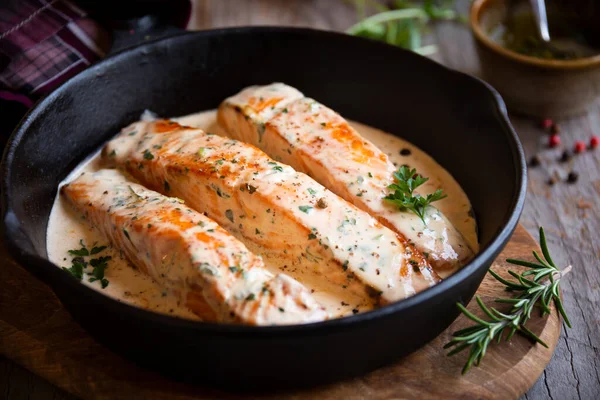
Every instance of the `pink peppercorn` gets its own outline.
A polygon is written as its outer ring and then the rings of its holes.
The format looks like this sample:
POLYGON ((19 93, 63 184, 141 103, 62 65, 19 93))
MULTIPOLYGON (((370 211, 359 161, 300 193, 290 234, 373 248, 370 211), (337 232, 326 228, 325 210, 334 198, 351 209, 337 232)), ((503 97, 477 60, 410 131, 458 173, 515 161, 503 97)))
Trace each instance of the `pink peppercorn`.
POLYGON ((600 145, 600 139, 598 136, 594 135, 593 135, 590 140, 590 145, 589 143, 590 148, 594 149, 600 145))
POLYGON ((574 149, 575 154, 576 153, 581 153, 585 151, 586 149, 586 144, 582 141, 576 141, 574 149))
POLYGON ((553 125, 553 121, 551 119, 547 118, 545 119, 543 119, 540 123, 540 127, 543 129, 548 129, 553 125))
POLYGON ((549 143, 549 147, 553 148, 559 145, 560 145, 561 141, 560 137, 556 134, 554 134, 550 136, 549 143))

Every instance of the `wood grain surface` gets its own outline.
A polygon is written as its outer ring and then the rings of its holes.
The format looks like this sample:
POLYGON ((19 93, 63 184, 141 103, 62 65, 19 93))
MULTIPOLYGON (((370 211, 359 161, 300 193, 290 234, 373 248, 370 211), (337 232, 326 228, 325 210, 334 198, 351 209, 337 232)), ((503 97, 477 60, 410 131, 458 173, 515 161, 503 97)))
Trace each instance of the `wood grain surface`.
MULTIPOLYGON (((529 399, 597 399, 600 389, 600 258, 600 150, 585 153, 568 163, 557 163, 560 151, 550 151, 545 148, 547 137, 537 126, 537 121, 511 114, 511 120, 520 137, 528 157, 540 153, 544 159, 544 165, 529 171, 528 195, 521 223, 531 233, 535 234, 539 225, 544 225, 555 261, 561 265, 572 264, 575 268, 562 284, 565 307, 574 325, 572 330, 563 329, 555 352, 550 363, 536 383, 522 398, 529 399), (579 172, 579 181, 575 184, 558 183, 552 186, 546 184, 549 175, 556 172, 565 176, 571 169, 579 172)), ((304 26, 332 30, 344 30, 357 21, 352 5, 342 0, 195 0, 190 29, 245 25, 275 25, 304 26)), ((479 68, 471 34, 466 26, 444 22, 437 27, 427 41, 437 43, 441 50, 431 58, 453 68, 478 76, 479 68)), ((11 361, 0 357, 0 399, 72 399, 70 395, 11 361)), ((600 102, 596 101, 585 115, 560 121, 563 148, 571 148, 576 140, 587 141, 592 134, 600 135, 600 102)), ((11 305, 27 301, 27 293, 21 293, 10 301, 11 305)), ((466 14, 469 0, 458 0, 458 9, 466 14)), ((399 398, 393 392, 381 398, 399 398)), ((5 339, 0 335, 0 345, 5 339)), ((362 392, 366 398, 370 393, 362 392)))
MULTIPOLYGON (((460 372, 466 358, 466 354, 448 358, 442 347, 450 338, 453 331, 466 327, 471 322, 461 315, 451 327, 421 349, 393 365, 386 367, 360 378, 307 390, 254 395, 237 395, 173 382, 137 367, 131 362, 111 352, 96 342, 68 314, 51 290, 11 260, 3 249, 0 255, 7 262, 0 270, 0 352, 59 387, 84 398, 113 399, 147 398, 158 399, 234 399, 239 398, 272 399, 284 398, 300 400, 311 399, 372 399, 405 398, 434 399, 447 397, 504 399, 516 398, 529 389, 543 371, 551 356, 560 334, 560 322, 555 312, 550 318, 534 317, 530 326, 551 348, 535 345, 521 337, 516 337, 508 344, 490 346, 484 363, 462 377, 460 372)), ((522 258, 538 247, 536 243, 522 227, 518 227, 511 241, 492 268, 508 278, 506 258, 522 258)), ((505 296, 504 286, 487 275, 477 292, 488 305, 496 298, 505 296)), ((470 309, 477 313, 477 306, 472 301, 470 309)))

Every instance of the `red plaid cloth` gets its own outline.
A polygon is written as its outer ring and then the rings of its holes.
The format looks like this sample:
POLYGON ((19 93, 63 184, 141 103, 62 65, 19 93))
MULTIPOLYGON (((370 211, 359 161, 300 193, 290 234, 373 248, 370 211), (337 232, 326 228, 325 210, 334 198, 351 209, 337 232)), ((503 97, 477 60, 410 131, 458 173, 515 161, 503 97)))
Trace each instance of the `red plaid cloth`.
POLYGON ((108 44, 109 35, 98 23, 86 18, 85 12, 74 4, 64 0, 57 1, 37 0, 25 0, 14 3, 12 7, 0 8, 0 31, 3 37, 0 41, 0 87, 4 90, 35 97, 51 90, 66 79, 76 74, 105 55, 108 50, 108 46, 101 47, 100 43, 108 44))
MULTIPOLYGON (((124 7, 118 7, 119 2, 109 0, 85 1, 86 7, 90 7, 96 13, 91 15, 70 0, 0 0, 0 142, 4 141, 25 112, 39 96, 51 91, 63 82, 105 56, 111 45, 111 33, 91 17, 125 13, 124 18, 132 17, 124 7)), ((165 16, 176 26, 185 27, 191 11, 190 3, 185 0, 160 1, 156 0, 137 0, 127 4, 137 10, 138 15, 145 12, 165 16)))

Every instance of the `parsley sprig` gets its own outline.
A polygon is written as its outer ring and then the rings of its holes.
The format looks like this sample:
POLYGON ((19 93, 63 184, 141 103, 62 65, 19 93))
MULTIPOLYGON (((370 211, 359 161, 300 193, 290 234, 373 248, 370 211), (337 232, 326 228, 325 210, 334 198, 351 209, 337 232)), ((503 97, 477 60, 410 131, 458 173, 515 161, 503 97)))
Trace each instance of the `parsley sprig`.
POLYGON ((384 199, 399 206, 400 210, 409 210, 418 215, 425 225, 425 209, 432 203, 447 197, 447 195, 443 193, 441 189, 437 189, 435 192, 424 197, 418 194, 413 191, 430 179, 417 174, 417 170, 402 166, 394 175, 396 182, 387 187, 395 192, 393 192, 384 197, 384 199))
POLYGON ((100 281, 103 289, 107 287, 110 282, 104 278, 104 272, 108 265, 107 263, 113 258, 110 256, 102 256, 95 258, 85 259, 101 252, 107 248, 107 246, 93 246, 91 250, 87 248, 82 240, 79 241, 82 248, 70 250, 67 252, 75 257, 71 260, 72 266, 68 268, 64 267, 62 268, 80 281, 83 279, 84 272, 88 275, 90 275, 89 282, 100 281), (92 272, 85 272, 88 265, 93 268, 92 272))
POLYGON ((386 5, 374 0, 352 0, 356 8, 360 21, 345 31, 352 35, 369 38, 414 51, 423 55, 434 54, 437 50, 437 45, 422 45, 422 37, 430 27, 432 22, 441 21, 458 21, 462 22, 466 19, 454 11, 454 1, 438 0, 409 1, 403 0, 388 1, 386 5), (379 12, 366 18, 366 11, 369 6, 379 12))
POLYGON ((516 332, 532 341, 548 347, 540 338, 525 326, 531 315, 534 307, 539 306, 542 316, 551 313, 552 301, 568 327, 572 327, 563 306, 559 291, 559 285, 561 278, 572 270, 570 265, 561 271, 553 261, 548 250, 544 229, 540 226, 540 245, 544 259, 534 250, 533 255, 537 262, 512 259, 505 260, 509 263, 531 268, 520 274, 509 270, 509 274, 518 281, 510 281, 503 278, 493 271, 489 271, 494 278, 506 286, 506 290, 512 292, 519 292, 518 297, 497 299, 497 303, 513 304, 508 312, 500 312, 496 308, 486 306, 478 295, 476 298, 477 304, 489 320, 485 320, 478 317, 469 311, 462 304, 457 303, 458 307, 465 316, 476 323, 471 326, 453 333, 453 338, 443 347, 446 349, 454 347, 447 355, 452 356, 470 347, 469 357, 461 373, 466 373, 473 364, 478 366, 485 355, 488 347, 494 339, 500 344, 504 331, 508 332, 504 340, 509 341, 516 332))

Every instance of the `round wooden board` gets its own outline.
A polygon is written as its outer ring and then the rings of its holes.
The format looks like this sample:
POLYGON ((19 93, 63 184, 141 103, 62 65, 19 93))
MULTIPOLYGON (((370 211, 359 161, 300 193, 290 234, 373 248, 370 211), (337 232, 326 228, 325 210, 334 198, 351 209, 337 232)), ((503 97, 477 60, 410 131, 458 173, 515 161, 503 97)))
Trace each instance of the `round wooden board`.
MULTIPOLYGON (((530 388, 541 374, 551 357, 559 337, 561 324, 555 313, 545 319, 535 316, 529 325, 550 347, 535 345, 517 335, 510 342, 491 346, 481 366, 472 368, 465 376, 460 373, 466 358, 466 353, 448 358, 441 346, 449 340, 452 332, 468 325, 469 321, 461 315, 445 332, 421 349, 393 365, 385 367, 360 378, 307 390, 261 395, 243 396, 172 382, 154 373, 146 371, 106 349, 96 342, 73 320, 49 288, 27 273, 10 258, 2 245, 0 257, 4 264, 0 269, 0 352, 35 373, 61 388, 83 398, 129 399, 134 398, 173 399, 246 398, 301 399, 392 399, 409 398, 428 399, 451 398, 518 398, 530 388)), ((507 276, 508 265, 504 258, 530 258, 532 249, 537 249, 536 241, 519 225, 511 240, 492 268, 503 276, 507 276)), ((498 297, 506 296, 503 286, 488 275, 477 292, 488 305, 498 297)), ((472 311, 478 309, 472 301, 468 308, 472 311)), ((390 346, 395 345, 391 336, 390 346)))

